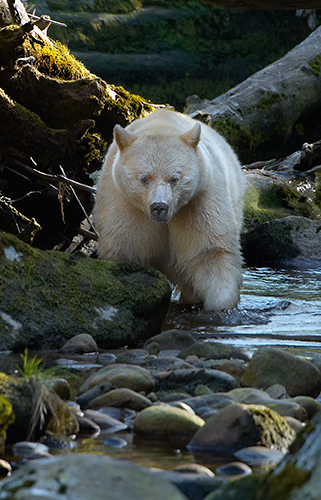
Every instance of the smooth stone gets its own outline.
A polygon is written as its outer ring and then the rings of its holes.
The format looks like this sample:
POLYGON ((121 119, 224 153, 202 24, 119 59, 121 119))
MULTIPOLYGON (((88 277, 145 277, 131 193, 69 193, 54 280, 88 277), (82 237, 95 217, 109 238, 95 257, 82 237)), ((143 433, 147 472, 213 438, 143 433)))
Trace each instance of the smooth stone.
POLYGON ((251 446, 239 450, 234 452, 234 456, 239 460, 246 463, 250 466, 266 466, 270 467, 276 465, 282 460, 285 455, 285 453, 277 450, 273 450, 262 446, 251 446))
MULTIPOLYGON (((192 473, 183 473, 171 470, 172 471, 158 471, 159 475, 172 483, 185 495, 183 498, 191 500, 204 500, 207 496, 209 494, 219 488, 225 482, 224 478, 213 476, 212 477, 206 474, 192 473)), ((152 496, 149 500, 154 500, 152 496)))
POLYGON ((238 382, 235 378, 228 374, 219 370, 207 369, 201 369, 194 368, 190 369, 183 369, 172 371, 162 372, 154 375, 157 382, 158 391, 172 391, 179 390, 183 387, 185 391, 193 394, 196 387, 200 384, 208 386, 212 392, 225 392, 237 387, 239 386, 238 382))
POLYGON ((96 423, 101 429, 110 431, 111 432, 117 432, 125 429, 129 426, 119 420, 112 417, 106 414, 101 411, 91 410, 93 409, 88 409, 84 411, 84 416, 96 423))
POLYGON ((188 463, 180 465, 179 465, 170 470, 175 472, 186 473, 194 473, 204 475, 211 477, 214 477, 215 475, 213 471, 207 467, 197 463, 188 463))
POLYGON ((84 416, 77 416, 77 420, 79 425, 79 433, 82 434, 93 434, 97 435, 101 433, 101 428, 94 422, 88 418, 84 416))
POLYGON ((285 388, 282 384, 273 384, 265 389, 265 391, 271 398, 276 399, 285 399, 289 398, 289 396, 285 388))
POLYGON ((194 344, 193 344, 180 353, 179 357, 184 359, 188 356, 193 355, 197 356, 198 358, 211 359, 232 359, 230 358, 240 359, 246 361, 250 361, 250 355, 244 350, 227 344, 223 344, 218 342, 212 342, 200 341, 194 344))
POLYGON ((109 382, 116 388, 121 388, 125 387, 134 391, 148 393, 153 391, 155 387, 155 379, 147 369, 136 365, 118 364, 113 364, 104 367, 100 370, 89 377, 81 386, 79 390, 80 395, 87 391, 96 385, 109 382))
POLYGON ((125 439, 117 437, 110 437, 104 441, 104 445, 109 447, 116 448, 123 448, 128 445, 128 443, 125 439))
POLYGON ((218 367, 218 369, 223 371, 231 375, 236 378, 242 378, 244 374, 246 367, 245 363, 240 360, 228 360, 221 363, 218 367))
POLYGON ((88 404, 87 409, 98 409, 107 406, 111 406, 123 408, 128 408, 136 411, 140 411, 149 406, 153 403, 146 397, 130 389, 126 388, 113 389, 113 390, 94 399, 88 404))
POLYGON ((22 441, 14 444, 12 449, 15 456, 20 456, 27 457, 29 454, 37 452, 46 453, 50 452, 49 451, 49 447, 44 444, 37 442, 22 441))
POLYGON ((117 359, 116 355, 112 353, 102 353, 98 355, 98 359, 99 363, 104 364, 102 365, 107 365, 111 364, 116 363, 117 359))
POLYGON ((298 404, 306 410, 308 419, 311 420, 314 416, 314 415, 320 411, 321 411, 321 403, 315 400, 314 398, 306 396, 297 396, 290 399, 291 402, 294 402, 298 404))
POLYGON ((183 330, 178 330, 174 329, 165 331, 157 335, 152 337, 145 342, 144 348, 148 349, 148 346, 155 342, 158 344, 160 350, 166 350, 173 349, 181 351, 186 348, 195 343, 195 340, 192 334, 183 330))
POLYGON ((148 360, 144 363, 144 367, 154 371, 167 370, 165 371, 187 368, 192 368, 192 365, 181 359, 174 356, 160 356, 152 360, 148 360))
POLYGON ((118 353, 117 354, 117 363, 130 364, 136 365, 137 364, 139 365, 149 358, 149 353, 144 349, 127 349, 123 351, 118 353))
POLYGON ((159 400, 163 401, 164 402, 172 402, 179 401, 191 398, 191 395, 185 392, 172 392, 168 393, 163 394, 165 395, 158 394, 159 400))
POLYGON ((224 476, 240 476, 238 477, 249 475, 252 473, 252 469, 246 464, 242 462, 232 462, 227 464, 223 465, 216 469, 216 473, 217 473, 224 476))
POLYGON ((185 439, 190 439, 195 433, 199 429, 205 424, 204 420, 197 416, 189 413, 185 410, 168 405, 153 405, 141 411, 134 420, 134 433, 160 438, 185 439))
POLYGON ((11 499, 28 500, 38 498, 42 500, 58 499, 97 500, 148 500, 187 500, 180 491, 169 482, 147 468, 122 460, 118 460, 107 456, 84 453, 76 453, 72 454, 55 456, 51 460, 39 461, 36 466, 33 462, 28 462, 12 473, 11 477, 0 482, 0 497, 5 498, 9 494, 11 499))
POLYGON ((99 350, 95 340, 90 334, 83 333, 76 335, 70 339, 61 347, 60 352, 67 354, 83 354, 87 353, 98 352, 99 350))
POLYGON ((205 425, 196 432, 188 444, 187 448, 192 452, 199 451, 205 451, 229 453, 248 446, 263 444, 267 447, 283 450, 288 448, 295 438, 295 433, 281 416, 272 410, 262 405, 247 405, 239 403, 233 403, 218 411, 206 421, 205 425))
POLYGON ((86 408, 89 403, 94 399, 108 392, 113 389, 113 385, 109 382, 105 382, 107 383, 103 383, 93 386, 93 387, 76 398, 77 403, 79 404, 81 408, 86 408))
POLYGON ((301 396, 306 396, 317 397, 321 389, 321 374, 318 368, 310 362, 281 349, 267 347, 257 349, 249 363, 243 377, 244 383, 249 386, 260 387, 264 389, 276 383, 281 383, 285 388, 290 397, 301 396))
POLYGON ((48 385, 58 394, 60 398, 64 400, 68 400, 70 399, 71 391, 69 382, 66 379, 62 378, 53 378, 48 381, 48 385))
POLYGON ((288 416, 284 417, 286 421, 293 430, 298 434, 304 429, 305 425, 305 424, 298 420, 292 417, 286 417, 288 416))

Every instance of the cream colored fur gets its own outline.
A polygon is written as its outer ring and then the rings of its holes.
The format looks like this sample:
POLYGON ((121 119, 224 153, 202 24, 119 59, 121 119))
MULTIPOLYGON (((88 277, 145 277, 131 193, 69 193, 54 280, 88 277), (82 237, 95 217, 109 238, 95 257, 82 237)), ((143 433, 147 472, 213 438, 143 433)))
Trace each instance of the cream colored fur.
POLYGON ((121 262, 131 262, 154 266, 167 275, 171 282, 178 285, 182 293, 182 299, 186 302, 203 302, 205 310, 231 309, 237 306, 242 279, 242 261, 239 242, 242 216, 244 188, 243 175, 237 157, 223 138, 211 128, 182 114, 167 110, 157 110, 147 117, 134 121, 125 129, 115 126, 114 140, 106 156, 98 187, 94 215, 95 222, 99 235, 99 254, 101 258, 121 262), (151 205, 156 207, 155 214, 151 214, 151 205))

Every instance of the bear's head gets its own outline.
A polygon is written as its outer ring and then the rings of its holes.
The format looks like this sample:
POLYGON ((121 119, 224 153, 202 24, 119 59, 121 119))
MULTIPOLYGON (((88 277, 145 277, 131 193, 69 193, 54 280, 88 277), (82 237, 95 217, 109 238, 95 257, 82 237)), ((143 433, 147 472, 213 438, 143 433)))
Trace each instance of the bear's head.
POLYGON ((113 167, 113 179, 117 187, 127 199, 140 210, 144 212, 154 221, 159 224, 167 224, 179 209, 188 203, 194 195, 198 187, 200 174, 198 149, 201 133, 201 126, 198 122, 187 131, 181 134, 176 133, 171 130, 162 130, 160 134, 152 131, 139 134, 125 129, 117 124, 114 130, 114 140, 117 146, 118 150, 113 167))

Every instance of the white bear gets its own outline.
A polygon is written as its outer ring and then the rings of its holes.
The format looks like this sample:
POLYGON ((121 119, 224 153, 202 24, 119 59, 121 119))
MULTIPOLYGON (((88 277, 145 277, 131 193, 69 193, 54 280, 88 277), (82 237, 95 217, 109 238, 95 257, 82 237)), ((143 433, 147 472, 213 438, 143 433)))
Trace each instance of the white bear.
POLYGON ((243 175, 240 164, 234 152, 224 139, 210 127, 178 112, 159 108, 146 117, 134 121, 125 128, 115 125, 114 138, 107 154, 98 184, 94 212, 94 218, 99 237, 99 257, 120 263, 129 262, 155 267, 165 274, 171 282, 179 287, 183 302, 203 304, 205 310, 232 309, 238 305, 242 278, 242 259, 240 249, 240 233, 242 222, 244 187, 243 175))

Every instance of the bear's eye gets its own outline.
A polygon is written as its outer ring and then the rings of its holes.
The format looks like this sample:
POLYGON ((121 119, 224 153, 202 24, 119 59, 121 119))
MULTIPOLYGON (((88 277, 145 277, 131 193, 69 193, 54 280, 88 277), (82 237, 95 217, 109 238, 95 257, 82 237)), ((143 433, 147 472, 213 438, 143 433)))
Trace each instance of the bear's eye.
POLYGON ((140 181, 142 185, 147 185, 149 181, 149 177, 146 175, 140 177, 140 181))
POLYGON ((169 183, 173 186, 174 186, 178 183, 179 179, 178 177, 174 176, 173 176, 169 179, 169 183))

